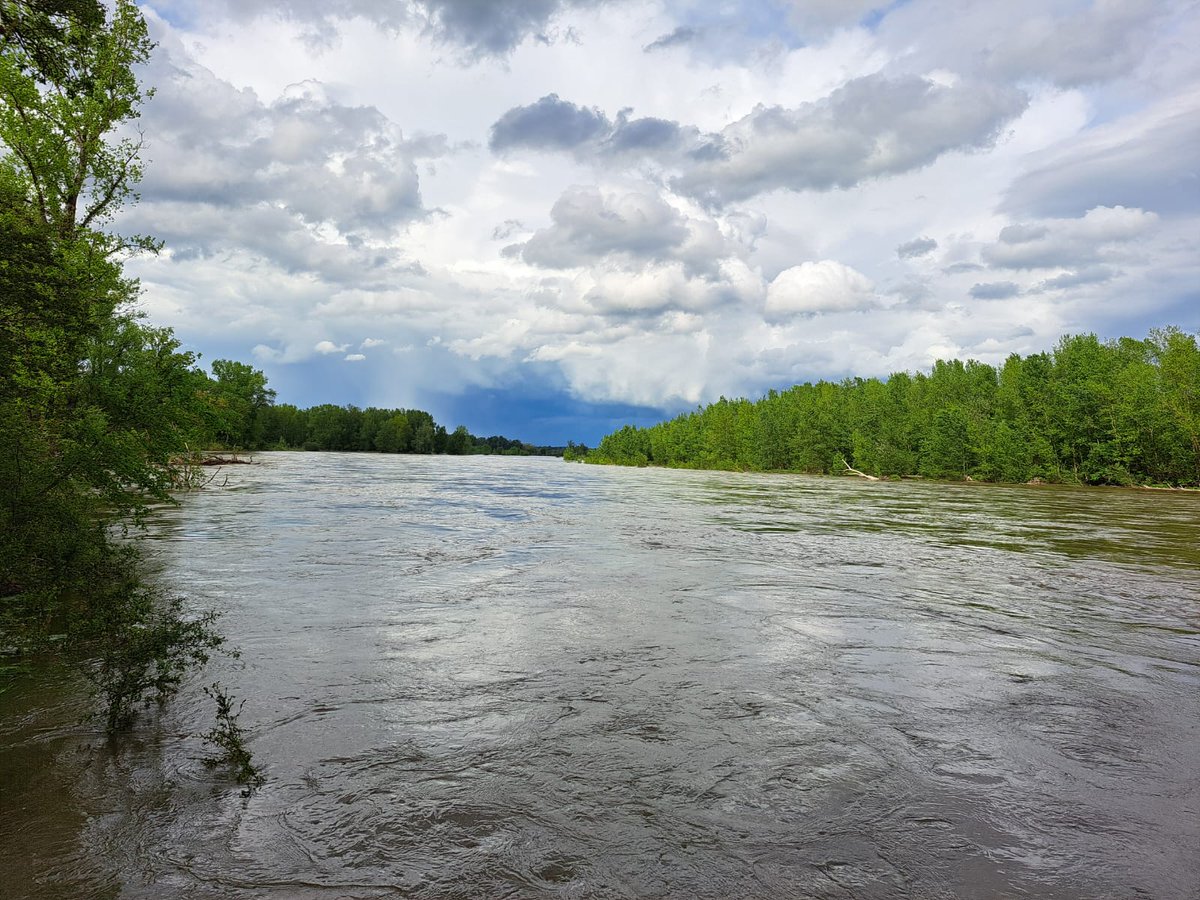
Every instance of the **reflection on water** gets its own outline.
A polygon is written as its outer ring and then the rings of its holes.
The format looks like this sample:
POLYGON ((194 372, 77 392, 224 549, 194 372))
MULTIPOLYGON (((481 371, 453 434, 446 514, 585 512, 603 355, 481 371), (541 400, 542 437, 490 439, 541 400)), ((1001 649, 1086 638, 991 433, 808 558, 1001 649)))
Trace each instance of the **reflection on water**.
POLYGON ((551 460, 272 454, 231 474, 229 487, 197 494, 163 515, 155 550, 162 577, 203 607, 218 607, 243 656, 207 672, 248 701, 241 718, 269 784, 248 800, 204 770, 197 737, 212 713, 198 683, 135 743, 82 750, 69 689, 52 714, 34 715, 37 697, 0 696, 0 874, 15 897, 241 898, 524 897, 1200 897, 1200 496, 1120 491, 876 483, 837 479, 582 467, 551 460))

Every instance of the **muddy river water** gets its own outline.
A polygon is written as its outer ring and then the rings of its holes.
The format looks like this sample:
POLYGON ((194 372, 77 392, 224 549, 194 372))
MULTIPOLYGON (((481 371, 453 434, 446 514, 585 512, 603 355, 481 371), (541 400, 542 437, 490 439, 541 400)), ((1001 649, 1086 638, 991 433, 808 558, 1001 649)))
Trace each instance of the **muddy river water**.
POLYGON ((0 696, 0 895, 12 898, 450 898, 455 897, 1200 898, 1200 495, 1050 487, 868 483, 857 479, 603 468, 538 459, 263 453, 259 465, 229 469, 227 484, 188 496, 153 525, 156 575, 199 609, 215 608, 241 659, 216 659, 167 710, 112 747, 77 722, 83 701, 70 681, 0 696), (213 705, 201 689, 215 680, 245 702, 240 720, 268 782, 249 797, 201 763, 213 705))

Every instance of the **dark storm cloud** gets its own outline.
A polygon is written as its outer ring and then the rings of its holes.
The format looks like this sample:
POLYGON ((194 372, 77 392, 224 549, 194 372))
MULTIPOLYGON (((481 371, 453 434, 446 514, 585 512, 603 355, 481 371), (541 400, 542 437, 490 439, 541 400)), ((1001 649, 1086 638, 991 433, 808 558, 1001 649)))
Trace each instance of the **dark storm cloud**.
POLYGON ((898 257, 902 259, 906 259, 917 258, 928 254, 937 248, 938 242, 932 238, 922 237, 901 244, 896 249, 898 257))
POLYGON ((559 98, 557 94, 552 93, 527 106, 516 107, 507 111, 492 125, 489 146, 495 153, 515 148, 551 150, 570 150, 608 133, 612 125, 600 110, 585 108, 559 98))

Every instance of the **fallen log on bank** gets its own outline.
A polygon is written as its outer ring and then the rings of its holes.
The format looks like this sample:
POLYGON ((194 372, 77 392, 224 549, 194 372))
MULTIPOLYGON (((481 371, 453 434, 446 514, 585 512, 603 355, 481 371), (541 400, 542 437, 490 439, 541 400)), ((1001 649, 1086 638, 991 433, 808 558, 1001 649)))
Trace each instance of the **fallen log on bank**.
POLYGON ((843 456, 841 460, 846 470, 841 474, 851 474, 872 481, 880 481, 879 477, 867 474, 850 466, 843 456))
POLYGON ((253 460, 240 458, 235 455, 230 457, 223 457, 216 454, 211 456, 206 456, 194 462, 193 464, 203 466, 218 466, 238 464, 253 464, 253 460))

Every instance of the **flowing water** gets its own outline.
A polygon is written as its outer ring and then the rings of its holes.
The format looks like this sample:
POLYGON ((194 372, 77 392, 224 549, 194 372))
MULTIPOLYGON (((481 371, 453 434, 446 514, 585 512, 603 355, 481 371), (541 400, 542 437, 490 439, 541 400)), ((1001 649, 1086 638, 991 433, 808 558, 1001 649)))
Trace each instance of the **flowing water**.
POLYGON ((852 479, 603 468, 536 459, 267 454, 161 516, 152 553, 161 578, 200 608, 218 608, 241 660, 218 660, 162 714, 113 747, 76 724, 82 701, 70 683, 0 696, 0 893, 7 897, 233 898, 668 897, 933 897, 1200 898, 1200 495, 1091 489, 875 483, 852 479), (200 688, 215 680, 246 701, 240 720, 268 782, 250 796, 201 764, 213 705, 200 688))

